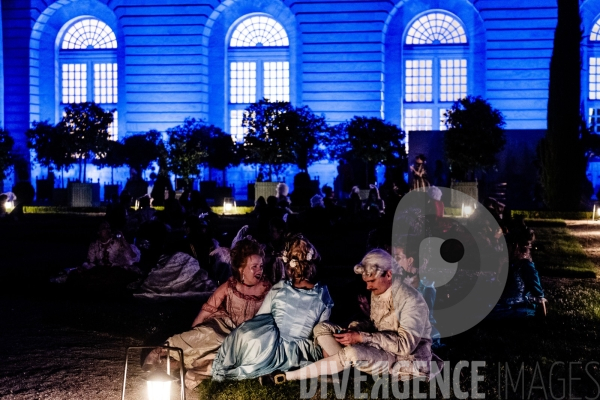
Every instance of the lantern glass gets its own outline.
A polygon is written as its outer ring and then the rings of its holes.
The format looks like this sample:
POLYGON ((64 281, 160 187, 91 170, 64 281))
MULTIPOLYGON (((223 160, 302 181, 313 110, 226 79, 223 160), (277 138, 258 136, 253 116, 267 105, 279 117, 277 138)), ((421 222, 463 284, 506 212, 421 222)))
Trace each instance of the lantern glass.
POLYGON ((9 212, 13 210, 14 208, 14 201, 7 201, 5 207, 7 212, 9 212))
POLYGON ((157 381, 147 380, 148 396, 148 400, 170 400, 171 385, 171 381, 167 381, 155 380, 157 381))
POLYGON ((223 212, 226 214, 230 214, 235 212, 236 205, 235 200, 234 198, 230 197, 226 197, 225 199, 224 197, 223 208, 223 212))
POLYGON ((473 208, 471 206, 467 205, 468 206, 464 206, 464 213, 465 217, 469 217, 473 212, 473 208))

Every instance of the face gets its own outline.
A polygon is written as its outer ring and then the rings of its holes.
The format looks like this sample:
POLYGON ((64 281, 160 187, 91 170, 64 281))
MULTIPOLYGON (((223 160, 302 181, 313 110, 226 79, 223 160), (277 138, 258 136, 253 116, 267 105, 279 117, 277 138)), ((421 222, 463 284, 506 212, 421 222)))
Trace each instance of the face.
POLYGON ((414 260, 411 256, 407 258, 405 254, 403 249, 398 247, 393 247, 392 255, 396 262, 406 271, 410 273, 415 273, 417 269, 413 266, 414 260))
POLYGON ((111 230, 110 225, 106 224, 101 224, 98 231, 98 235, 101 240, 104 241, 108 240, 112 236, 111 234, 111 230))
POLYGON ((374 294, 378 296, 384 293, 391 286, 392 282, 392 276, 391 271, 387 271, 387 272, 378 277, 369 277, 363 276, 363 280, 366 284, 366 288, 374 294))
POLYGON ((276 241, 280 239, 283 233, 283 231, 278 230, 276 227, 270 226, 269 232, 271 240, 276 241))
POLYGON ((263 273, 263 259, 258 255, 252 255, 247 258, 245 263, 240 272, 240 274, 243 278, 243 283, 249 286, 253 286, 257 284, 261 281, 263 273))

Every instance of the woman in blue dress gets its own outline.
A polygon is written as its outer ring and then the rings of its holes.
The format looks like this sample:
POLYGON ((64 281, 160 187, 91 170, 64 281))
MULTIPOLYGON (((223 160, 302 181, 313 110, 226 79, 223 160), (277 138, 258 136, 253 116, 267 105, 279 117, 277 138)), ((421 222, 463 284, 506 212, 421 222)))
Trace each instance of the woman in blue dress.
POLYGON ((286 371, 296 369, 314 362, 322 358, 321 348, 315 346, 312 336, 312 330, 317 323, 328 320, 333 306, 327 287, 316 282, 316 263, 319 259, 318 253, 309 241, 298 235, 291 238, 287 243, 282 258, 286 268, 286 279, 275 284, 267 295, 256 316, 240 325, 225 339, 214 361, 212 375, 214 380, 219 381, 227 379, 237 380, 254 378, 277 371, 286 371))

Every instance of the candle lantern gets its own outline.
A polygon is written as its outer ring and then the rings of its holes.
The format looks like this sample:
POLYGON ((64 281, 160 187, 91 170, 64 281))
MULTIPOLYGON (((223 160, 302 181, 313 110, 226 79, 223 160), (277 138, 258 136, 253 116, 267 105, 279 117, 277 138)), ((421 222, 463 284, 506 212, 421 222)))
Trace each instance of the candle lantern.
POLYGON ((235 214, 236 208, 236 203, 234 198, 230 197, 226 197, 224 198, 223 207, 223 213, 226 215, 235 214))
POLYGON ((147 388, 147 400, 171 400, 171 386, 173 382, 179 381, 181 386, 180 395, 180 400, 186 400, 184 381, 183 352, 181 348, 165 346, 134 346, 127 348, 125 359, 122 393, 122 400, 125 400, 125 396, 127 379, 129 353, 132 350, 153 349, 160 348, 167 350, 166 361, 166 372, 159 370, 155 370, 148 373, 144 378, 147 388), (171 363, 169 355, 172 351, 179 353, 179 379, 171 375, 171 363))
POLYGON ((600 220, 600 202, 596 201, 595 203, 594 201, 592 216, 592 221, 600 220))
POLYGON ((476 205, 472 205, 474 206, 468 204, 462 203, 461 212, 461 217, 465 217, 466 218, 470 217, 473 213, 476 207, 476 205))

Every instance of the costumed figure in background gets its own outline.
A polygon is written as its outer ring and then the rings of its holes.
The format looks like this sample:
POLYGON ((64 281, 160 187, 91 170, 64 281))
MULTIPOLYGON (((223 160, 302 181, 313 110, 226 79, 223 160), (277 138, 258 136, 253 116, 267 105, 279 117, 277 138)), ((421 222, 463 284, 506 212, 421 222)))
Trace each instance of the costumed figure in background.
POLYGON ((321 259, 313 245, 301 236, 293 236, 287 243, 282 258, 286 267, 286 279, 276 283, 266 297, 263 304, 255 317, 241 325, 226 338, 218 353, 213 365, 213 379, 219 381, 230 379, 238 380, 255 378, 277 371, 285 371, 303 366, 322 358, 321 349, 316 346, 312 338, 312 332, 315 325, 329 318, 333 304, 327 287, 316 282, 316 263, 321 259))
POLYGON ((422 154, 417 155, 414 164, 410 166, 410 170, 412 175, 412 190, 424 190, 431 185, 430 184, 427 178, 427 172, 424 165, 426 161, 426 157, 422 154))
MULTIPOLYGON (((217 352, 226 336, 239 325, 253 317, 261 306, 266 295, 271 288, 271 284, 263 278, 263 271, 262 266, 264 254, 263 246, 251 238, 245 238, 236 242, 231 251, 231 259, 233 276, 218 288, 203 306, 200 312, 193 322, 191 330, 171 337, 166 342, 169 346, 183 348, 184 362, 186 370, 185 385, 191 389, 195 387, 203 380, 211 377, 212 371, 212 364, 217 352)), ((159 361, 164 352, 161 348, 156 348, 146 358, 143 369, 150 370, 159 361)), ((177 353, 170 353, 174 355, 178 357, 177 353)))
POLYGON ((501 297, 499 301, 489 316, 490 319, 531 317, 537 314, 546 316, 546 308, 547 300, 544 295, 539 276, 531 257, 531 250, 535 237, 533 230, 529 229, 517 234, 510 234, 506 236, 509 255, 509 268, 507 282, 501 297))

